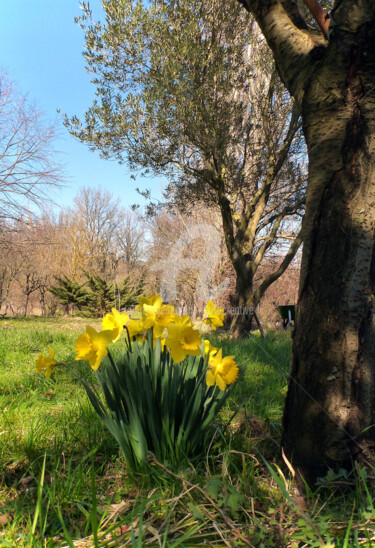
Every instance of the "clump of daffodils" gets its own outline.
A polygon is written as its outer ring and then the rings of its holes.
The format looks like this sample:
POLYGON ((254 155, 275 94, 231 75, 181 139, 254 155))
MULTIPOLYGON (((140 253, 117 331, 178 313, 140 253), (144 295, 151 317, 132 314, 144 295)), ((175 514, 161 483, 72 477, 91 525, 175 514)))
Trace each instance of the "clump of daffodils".
MULTIPOLYGON (((184 459, 198 454, 208 442, 210 425, 224 404, 229 394, 227 387, 235 382, 238 376, 238 367, 233 356, 222 356, 222 349, 217 348, 204 338, 204 334, 223 325, 224 312, 210 301, 205 308, 202 319, 193 323, 189 317, 176 314, 173 306, 164 304, 159 294, 140 298, 134 318, 113 308, 103 319, 100 332, 88 325, 85 333, 79 336, 75 344, 76 360, 87 361, 95 373, 104 397, 99 396, 97 386, 92 386, 84 379, 80 379, 95 410, 118 443, 131 470, 137 470, 146 463, 151 452, 161 462, 179 465, 184 459)), ((49 347, 49 357, 40 354, 36 362, 37 372, 44 371, 48 378, 57 366, 62 364, 56 360, 54 350, 49 347)))

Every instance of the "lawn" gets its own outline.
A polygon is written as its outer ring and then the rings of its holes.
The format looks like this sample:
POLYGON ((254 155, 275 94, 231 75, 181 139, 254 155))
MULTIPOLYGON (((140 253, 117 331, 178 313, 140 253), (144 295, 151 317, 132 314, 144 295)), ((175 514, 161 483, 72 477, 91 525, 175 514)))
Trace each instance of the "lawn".
POLYGON ((65 546, 196 546, 319 547, 373 546, 375 515, 371 494, 372 479, 359 469, 356 477, 333 473, 322 480, 320 486, 304 500, 294 496, 292 480, 280 455, 281 419, 290 359, 291 341, 289 333, 269 333, 264 341, 257 334, 240 341, 229 341, 223 332, 211 341, 222 346, 224 354, 234 354, 240 367, 240 378, 213 431, 210 444, 202 456, 178 469, 159 463, 151 455, 147 474, 130 475, 114 440, 101 424, 77 378, 77 374, 92 379, 91 369, 74 361, 74 342, 83 331, 88 320, 62 317, 50 319, 1 319, 0 325, 0 545, 40 547, 65 546), (50 380, 35 372, 35 360, 39 352, 48 353, 48 346, 53 346, 58 356, 66 365, 58 368, 50 380))

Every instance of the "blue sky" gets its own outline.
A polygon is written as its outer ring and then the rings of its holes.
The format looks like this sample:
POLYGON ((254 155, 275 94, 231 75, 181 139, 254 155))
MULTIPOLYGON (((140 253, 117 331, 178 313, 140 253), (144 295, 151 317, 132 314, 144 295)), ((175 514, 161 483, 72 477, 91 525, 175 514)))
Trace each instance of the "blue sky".
MULTIPOLYGON (((58 119, 57 108, 63 113, 80 116, 90 106, 95 93, 95 88, 90 82, 90 76, 85 70, 84 58, 81 54, 84 48, 84 39, 83 32, 73 19, 81 13, 78 0, 0 0, 0 65, 18 85, 23 93, 28 93, 30 100, 35 101, 48 120, 58 119)), ((66 129, 60 124, 60 137, 54 147, 62 153, 58 156, 64 165, 67 176, 67 186, 53 199, 61 205, 70 205, 79 187, 86 186, 101 186, 108 190, 126 206, 135 203, 144 203, 135 190, 135 186, 145 189, 150 188, 153 196, 160 197, 161 181, 137 177, 137 183, 130 179, 130 173, 126 166, 121 166, 114 162, 100 159, 97 153, 90 152, 88 148, 70 136, 66 129)), ((95 19, 103 19, 100 0, 91 0, 90 5, 95 19)))

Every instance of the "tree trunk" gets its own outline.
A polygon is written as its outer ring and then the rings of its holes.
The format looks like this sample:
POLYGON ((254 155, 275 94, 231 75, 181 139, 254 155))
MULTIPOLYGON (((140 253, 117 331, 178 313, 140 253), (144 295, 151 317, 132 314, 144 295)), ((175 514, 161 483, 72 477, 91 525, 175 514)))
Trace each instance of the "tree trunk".
POLYGON ((303 103, 304 130, 309 152, 309 182, 304 226, 304 245, 299 299, 293 347, 292 367, 283 421, 284 425, 283 446, 287 457, 311 483, 320 475, 324 475, 328 467, 344 467, 351 464, 352 458, 369 460, 375 447, 375 323, 374 318, 375 262, 374 228, 375 220, 375 20, 360 27, 356 34, 346 32, 341 36, 336 35, 336 47, 327 50, 320 72, 315 74, 305 91, 303 103))
POLYGON ((42 293, 40 298, 41 312, 42 316, 45 316, 46 314, 45 296, 45 293, 42 293))
POLYGON ((233 314, 230 326, 230 339, 237 339, 248 336, 251 330, 253 318, 253 313, 245 313, 241 312, 241 307, 235 307, 235 310, 233 314))
POLYGON ((27 317, 28 306, 30 294, 28 291, 25 295, 25 305, 23 317, 25 317, 23 318, 27 317))
POLYGON ((241 272, 237 272, 235 300, 233 309, 233 313, 230 328, 230 337, 233 339, 237 339, 241 337, 249 335, 252 325, 253 313, 255 309, 253 299, 253 292, 254 294, 252 283, 251 276, 241 275, 241 272))

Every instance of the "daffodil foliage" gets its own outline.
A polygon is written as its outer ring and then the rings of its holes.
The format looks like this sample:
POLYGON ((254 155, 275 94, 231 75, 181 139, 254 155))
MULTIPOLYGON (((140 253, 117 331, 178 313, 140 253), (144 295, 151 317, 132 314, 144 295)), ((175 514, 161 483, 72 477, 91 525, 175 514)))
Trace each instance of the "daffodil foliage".
MULTIPOLYGON (((209 427, 228 397, 229 391, 228 386, 234 383, 238 375, 238 367, 233 356, 223 358, 222 350, 214 347, 202 337, 199 328, 209 326, 213 329, 223 324, 224 312, 212 302, 207 304, 202 320, 193 324, 187 315, 182 317, 175 314, 173 306, 165 305, 157 294, 149 297, 142 297, 136 309, 137 319, 114 309, 102 319, 103 330, 99 332, 88 325, 85 333, 79 337, 76 344, 77 360, 86 360, 97 374, 98 386, 90 385, 86 380, 82 380, 90 401, 108 429, 118 442, 130 469, 137 470, 146 462, 151 451, 159 461, 178 466, 185 459, 198 454, 204 447, 210 432, 209 427)), ((55 360, 53 350, 50 348, 50 358, 39 357, 37 361, 38 372, 44 366, 48 375, 52 372, 55 360)))

